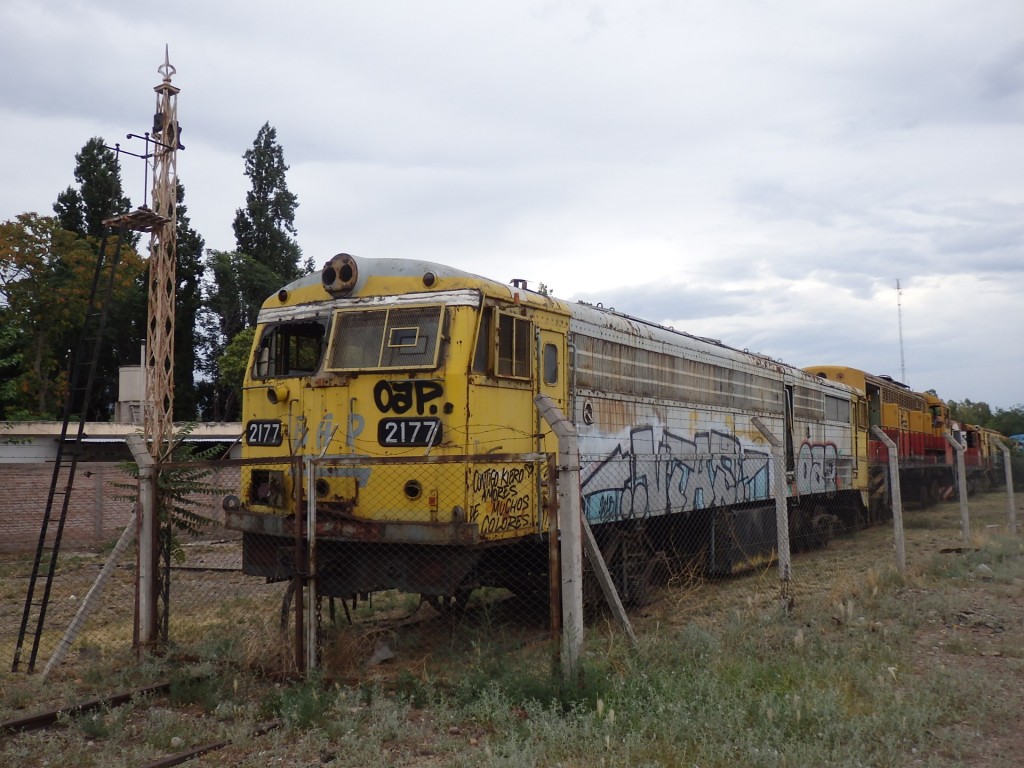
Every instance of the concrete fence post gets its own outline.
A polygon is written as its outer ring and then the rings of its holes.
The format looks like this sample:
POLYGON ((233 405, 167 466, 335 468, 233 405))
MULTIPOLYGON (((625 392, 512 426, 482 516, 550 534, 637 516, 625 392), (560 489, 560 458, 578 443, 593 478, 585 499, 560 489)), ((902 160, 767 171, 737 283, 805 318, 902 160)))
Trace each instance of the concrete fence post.
POLYGON ((45 680, 54 669, 61 664, 80 633, 85 623, 92 614, 96 603, 110 577, 113 573, 124 552, 135 538, 137 514, 133 512, 127 525, 92 586, 89 590, 53 654, 43 670, 42 679, 45 680))
POLYGON ((958 494, 960 502, 961 531, 964 546, 970 546, 970 531, 965 460, 965 446, 953 438, 949 433, 944 433, 945 440, 955 449, 957 456, 957 468, 958 494))
POLYGON ((137 553, 136 596, 136 644, 138 648, 152 647, 158 641, 157 580, 158 559, 157 532, 157 492, 155 462, 149 451, 146 441, 140 434, 126 436, 126 443, 131 451, 139 470, 137 553))
MULTIPOLYGON (((307 610, 306 615, 306 673, 311 676, 317 669, 319 652, 318 643, 319 639, 318 626, 319 602, 317 576, 318 572, 316 530, 317 508, 315 488, 318 460, 311 459, 306 462, 306 474, 307 560, 308 558, 306 589, 307 610)), ((296 599, 302 597, 296 594, 296 599)))
POLYGON ((792 577, 791 554, 788 519, 788 506, 783 443, 770 431, 760 418, 755 416, 751 420, 753 424, 772 447, 772 457, 774 464, 773 481, 773 493, 776 509, 777 543, 779 574, 783 587, 783 591, 787 590, 792 577))
POLYGON ((894 536, 897 564, 900 573, 905 573, 906 569, 905 540, 902 513, 902 503, 901 488, 899 478, 899 465, 897 445, 878 425, 871 427, 871 431, 887 448, 890 481, 890 499, 893 515, 894 536))
POLYGON ((1010 449, 1000 441, 996 441, 995 445, 1003 452, 1005 481, 1007 492, 1008 516, 1008 529, 1011 536, 1017 536, 1017 529, 1013 482, 1010 449))
POLYGON ((580 490, 580 466, 577 433, 575 427, 565 416, 550 397, 538 394, 534 400, 542 417, 551 427, 558 439, 559 452, 557 489, 558 507, 558 526, 561 536, 560 549, 562 580, 562 629, 561 658, 563 679, 569 683, 578 680, 584 637, 582 586, 583 571, 582 560, 582 524, 580 490))

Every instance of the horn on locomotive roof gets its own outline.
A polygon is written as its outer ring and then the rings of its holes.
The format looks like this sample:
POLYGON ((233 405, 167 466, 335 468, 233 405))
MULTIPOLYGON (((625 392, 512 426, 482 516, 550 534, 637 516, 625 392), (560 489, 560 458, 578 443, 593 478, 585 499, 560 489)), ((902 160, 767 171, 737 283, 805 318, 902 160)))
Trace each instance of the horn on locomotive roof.
POLYGON ((339 253, 330 259, 322 270, 322 283, 326 291, 335 297, 346 296, 353 290, 358 278, 358 270, 354 257, 346 253, 339 253))

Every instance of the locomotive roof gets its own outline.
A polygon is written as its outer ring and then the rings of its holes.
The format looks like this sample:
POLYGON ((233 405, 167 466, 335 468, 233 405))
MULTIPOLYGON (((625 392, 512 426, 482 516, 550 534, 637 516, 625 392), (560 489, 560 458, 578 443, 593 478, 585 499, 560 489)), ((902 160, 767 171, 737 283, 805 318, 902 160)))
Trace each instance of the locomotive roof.
POLYGON ((730 346, 717 339, 699 336, 597 305, 581 302, 570 307, 572 319, 596 328, 599 335, 602 329, 628 334, 636 338, 641 346, 656 348, 660 345, 682 348, 707 358, 748 365, 781 374, 789 375, 795 380, 802 380, 806 383, 847 392, 857 392, 856 388, 843 383, 816 377, 804 370, 769 356, 730 346))
MULTIPOLYGON (((359 296, 370 278, 421 278, 430 272, 436 278, 432 290, 440 291, 456 287, 465 288, 470 282, 487 295, 545 305, 547 309, 561 312, 570 316, 571 320, 590 326, 595 329, 629 334, 645 345, 664 345, 686 348, 711 357, 731 360, 790 375, 797 379, 814 380, 817 384, 842 391, 855 392, 855 388, 839 382, 819 378, 801 369, 768 356, 732 347, 719 340, 695 335, 608 308, 583 302, 572 303, 529 290, 525 285, 512 285, 450 266, 422 260, 403 258, 373 258, 357 257, 358 276, 350 295, 353 299, 359 296)), ((317 271, 298 278, 284 288, 290 293, 297 291, 304 293, 322 286, 321 273, 317 271)), ((276 304, 276 297, 272 296, 267 303, 276 304)), ((329 296, 324 290, 319 300, 329 296)))

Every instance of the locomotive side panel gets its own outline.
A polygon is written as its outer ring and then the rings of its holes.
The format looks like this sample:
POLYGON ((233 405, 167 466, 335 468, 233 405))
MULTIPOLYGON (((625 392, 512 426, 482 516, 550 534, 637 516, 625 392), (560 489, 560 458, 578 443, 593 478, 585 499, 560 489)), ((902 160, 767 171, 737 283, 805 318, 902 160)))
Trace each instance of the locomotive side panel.
POLYGON ((612 528, 610 548, 615 552, 623 530, 657 527, 661 536, 717 572, 732 572, 773 557, 776 543, 772 449, 751 420, 756 416, 775 436, 785 436, 792 532, 801 537, 815 532, 822 509, 811 501, 840 491, 854 495, 857 462, 850 389, 830 386, 781 364, 695 338, 622 319, 608 318, 584 307, 572 324, 573 366, 573 416, 580 434, 583 510, 592 525, 612 528))

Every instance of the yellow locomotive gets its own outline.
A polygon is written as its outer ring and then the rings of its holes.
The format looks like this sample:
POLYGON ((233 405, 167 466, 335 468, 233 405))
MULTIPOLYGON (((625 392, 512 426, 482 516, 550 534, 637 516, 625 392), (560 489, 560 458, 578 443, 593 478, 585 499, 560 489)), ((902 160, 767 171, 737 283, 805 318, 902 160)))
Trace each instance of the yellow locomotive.
POLYGON ((243 390, 243 465, 240 496, 226 504, 228 526, 243 531, 244 572, 270 579, 289 579, 297 568, 315 570, 320 594, 344 597, 393 588, 438 598, 462 597, 479 585, 544 590, 550 477, 543 457, 557 451, 557 441, 533 405, 536 394, 548 395, 576 426, 579 435, 582 507, 627 602, 642 602, 658 564, 689 563, 714 573, 729 573, 773 557, 776 538, 771 449, 758 423, 783 445, 792 536, 797 546, 822 542, 837 521, 854 524, 867 516, 867 423, 863 398, 855 389, 751 353, 585 303, 572 304, 529 290, 523 281, 505 284, 438 264, 405 259, 363 259, 339 253, 318 273, 297 280, 266 300, 261 310, 243 390), (316 530, 317 563, 300 563, 294 542, 305 517, 316 530))

